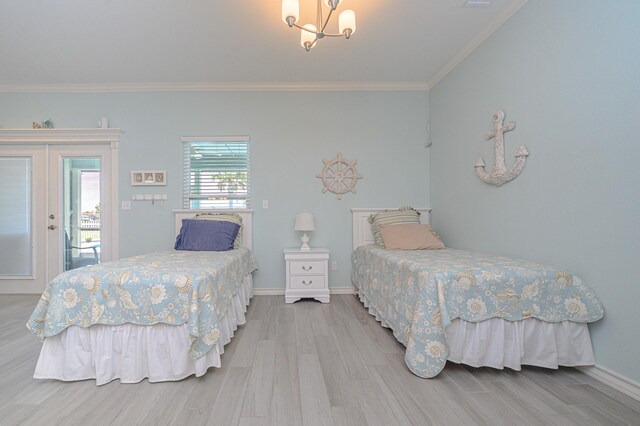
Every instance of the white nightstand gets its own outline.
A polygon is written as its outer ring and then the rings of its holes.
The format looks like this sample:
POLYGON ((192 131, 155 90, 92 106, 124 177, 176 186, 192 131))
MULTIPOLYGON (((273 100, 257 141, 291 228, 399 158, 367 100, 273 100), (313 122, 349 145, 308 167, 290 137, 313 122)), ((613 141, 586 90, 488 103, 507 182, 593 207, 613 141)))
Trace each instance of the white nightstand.
POLYGON ((330 251, 324 248, 313 248, 309 251, 302 251, 299 249, 284 249, 284 253, 286 265, 286 278, 285 303, 292 303, 302 298, 314 298, 323 303, 329 303, 330 295, 328 287, 328 262, 330 251))

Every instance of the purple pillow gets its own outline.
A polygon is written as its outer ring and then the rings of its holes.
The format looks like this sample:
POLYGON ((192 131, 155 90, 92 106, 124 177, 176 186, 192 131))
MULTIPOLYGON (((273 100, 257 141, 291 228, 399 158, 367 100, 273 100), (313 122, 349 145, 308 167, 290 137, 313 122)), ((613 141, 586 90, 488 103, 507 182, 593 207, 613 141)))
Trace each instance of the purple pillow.
POLYGON ((234 249, 234 241, 240 229, 240 225, 232 222, 188 219, 183 219, 180 232, 176 239, 174 248, 177 250, 202 251, 227 251, 234 249))

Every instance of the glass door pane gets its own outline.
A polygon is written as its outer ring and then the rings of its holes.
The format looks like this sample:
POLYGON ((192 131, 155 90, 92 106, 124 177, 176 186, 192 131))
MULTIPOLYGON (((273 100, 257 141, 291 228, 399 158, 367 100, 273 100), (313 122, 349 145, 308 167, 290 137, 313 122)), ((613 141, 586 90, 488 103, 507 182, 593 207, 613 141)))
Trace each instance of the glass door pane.
POLYGON ((101 166, 99 158, 74 157, 63 159, 63 173, 62 214, 64 233, 64 261, 63 270, 65 271, 89 265, 100 263, 101 233, 101 166))
POLYGON ((32 194, 31 177, 32 161, 31 157, 0 157, 0 254, 0 276, 32 276, 32 244, 31 225, 32 209, 31 200, 32 194))

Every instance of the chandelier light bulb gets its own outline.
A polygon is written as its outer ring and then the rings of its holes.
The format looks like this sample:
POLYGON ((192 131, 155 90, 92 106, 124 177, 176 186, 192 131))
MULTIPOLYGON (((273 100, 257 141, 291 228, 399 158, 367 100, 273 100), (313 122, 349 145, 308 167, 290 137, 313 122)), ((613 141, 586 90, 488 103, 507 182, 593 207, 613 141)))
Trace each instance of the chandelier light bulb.
POLYGON ((313 46, 316 40, 316 35, 317 29, 315 25, 310 24, 306 24, 302 27, 304 28, 301 32, 301 43, 302 47, 304 47, 306 51, 309 51, 313 46))
POLYGON ((299 0, 282 0, 282 20, 291 28, 299 19, 299 0))
POLYGON ((352 10, 345 10, 340 13, 339 18, 339 32, 344 35, 348 40, 352 34, 356 32, 356 23, 355 12, 352 10))

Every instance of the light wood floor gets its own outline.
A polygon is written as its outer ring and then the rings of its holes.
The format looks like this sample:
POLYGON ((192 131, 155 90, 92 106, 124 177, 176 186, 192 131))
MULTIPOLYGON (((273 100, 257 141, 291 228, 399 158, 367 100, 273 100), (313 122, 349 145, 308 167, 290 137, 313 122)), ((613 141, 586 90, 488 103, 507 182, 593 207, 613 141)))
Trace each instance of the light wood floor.
POLYGON ((258 296, 253 299, 247 315, 248 322, 238 330, 223 356, 221 369, 212 369, 202 378, 191 377, 179 382, 126 384, 115 382, 99 387, 92 381, 66 383, 31 379, 41 344, 24 326, 38 298, 34 296, 0 296, 0 424, 112 424, 189 425, 208 424, 231 425, 300 425, 304 424, 385 425, 472 425, 476 424, 535 425, 640 424, 640 403, 573 369, 550 370, 528 368, 520 372, 471 368, 449 363, 442 374, 433 379, 420 379, 409 372, 403 361, 403 347, 369 315, 355 297, 333 295, 329 305, 307 300, 285 306, 283 296, 258 296))

